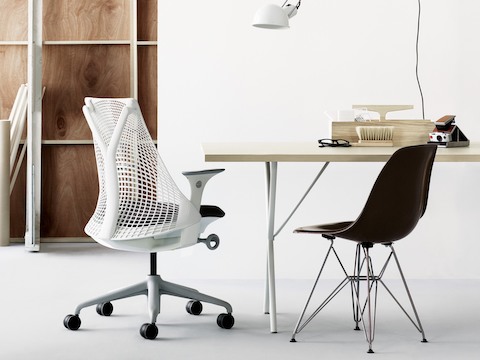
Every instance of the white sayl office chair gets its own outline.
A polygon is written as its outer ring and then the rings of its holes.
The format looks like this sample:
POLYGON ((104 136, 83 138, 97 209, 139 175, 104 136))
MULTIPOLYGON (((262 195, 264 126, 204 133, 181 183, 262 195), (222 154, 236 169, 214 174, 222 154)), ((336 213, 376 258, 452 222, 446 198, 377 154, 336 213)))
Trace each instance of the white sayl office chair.
POLYGON ((199 238, 209 223, 224 216, 224 212, 216 206, 200 206, 203 189, 208 180, 223 169, 183 173, 190 181, 191 193, 190 201, 183 195, 174 182, 163 163, 147 129, 137 101, 133 99, 116 99, 86 98, 83 111, 93 135, 99 180, 99 195, 95 212, 85 227, 85 232, 99 243, 110 248, 129 251, 150 253, 150 273, 145 281, 122 289, 116 290, 77 305, 74 315, 67 315, 63 323, 69 330, 77 330, 81 324, 79 313, 84 308, 96 304, 99 315, 110 316, 113 310, 111 301, 139 295, 147 295, 150 321, 141 326, 140 333, 145 339, 155 339, 158 333, 158 329, 155 323, 160 310, 160 295, 169 295, 191 299, 187 304, 187 312, 194 315, 200 314, 202 310, 202 301, 224 307, 227 312, 218 316, 217 323, 221 328, 230 329, 234 323, 231 305, 224 301, 201 293, 196 290, 164 281, 157 273, 156 252, 182 248, 203 242, 211 249, 215 249, 219 243, 218 236, 213 234, 204 239, 199 238))

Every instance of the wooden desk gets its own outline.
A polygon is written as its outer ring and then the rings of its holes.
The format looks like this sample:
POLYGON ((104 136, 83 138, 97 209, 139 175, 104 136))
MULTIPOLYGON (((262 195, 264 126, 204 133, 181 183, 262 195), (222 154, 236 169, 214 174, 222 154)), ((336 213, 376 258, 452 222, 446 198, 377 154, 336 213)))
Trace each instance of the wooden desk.
MULTIPOLYGON (((260 143, 256 142, 234 143, 205 143, 202 145, 205 156, 205 161, 210 162, 386 162, 399 147, 352 147, 344 148, 340 147, 334 148, 319 148, 317 143, 313 142, 281 143, 260 143)), ((471 143, 469 147, 451 148, 439 148, 436 156, 435 161, 446 162, 480 162, 480 143, 471 143)))
MULTIPOLYGON (((398 147, 352 147, 320 148, 313 140, 312 142, 292 143, 204 143, 203 148, 206 162, 264 162, 266 166, 267 199, 267 241, 268 245, 267 264, 267 273, 265 305, 265 312, 270 314, 270 332, 277 332, 275 282, 274 255, 274 239, 283 228, 300 205, 328 166, 330 162, 386 162, 398 147), (323 166, 304 195, 283 224, 275 231, 274 227, 277 173, 277 162, 324 162, 323 166)), ((436 155, 435 161, 442 162, 480 162, 480 143, 471 143, 469 147, 457 148, 439 148, 436 155)))

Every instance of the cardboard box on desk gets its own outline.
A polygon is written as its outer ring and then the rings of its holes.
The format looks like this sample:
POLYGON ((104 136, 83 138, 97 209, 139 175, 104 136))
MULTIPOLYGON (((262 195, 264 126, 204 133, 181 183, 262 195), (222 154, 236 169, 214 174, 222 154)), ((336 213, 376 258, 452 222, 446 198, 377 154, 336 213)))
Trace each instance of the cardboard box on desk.
POLYGON ((406 146, 411 145, 424 144, 429 141, 429 134, 435 126, 433 122, 429 120, 375 120, 371 121, 331 121, 331 139, 343 139, 348 141, 353 144, 358 142, 358 136, 356 130, 356 126, 394 126, 393 135, 393 146, 406 146))

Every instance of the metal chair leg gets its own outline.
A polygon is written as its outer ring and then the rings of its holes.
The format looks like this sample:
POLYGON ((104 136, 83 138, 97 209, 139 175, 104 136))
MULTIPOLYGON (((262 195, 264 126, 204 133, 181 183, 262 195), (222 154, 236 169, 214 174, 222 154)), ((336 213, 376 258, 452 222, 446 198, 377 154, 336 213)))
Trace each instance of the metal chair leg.
POLYGON ((368 353, 374 353, 372 346, 373 341, 374 337, 374 329, 372 326, 372 319, 371 296, 371 280, 375 281, 374 276, 372 280, 370 256, 369 255, 369 248, 372 246, 369 244, 362 244, 365 256, 367 267, 367 308, 368 314, 367 312, 368 318, 367 317, 368 328, 364 330, 366 331, 366 336, 369 347, 368 353))
POLYGON ((361 320, 360 315, 360 309, 358 300, 360 297, 360 275, 362 266, 361 253, 361 245, 357 243, 354 264, 354 268, 353 275, 351 278, 351 287, 352 303, 353 317, 355 324, 354 330, 358 331, 362 329, 360 329, 359 324, 361 320))
MULTIPOLYGON (((327 260, 333 247, 333 240, 331 240, 331 243, 324 260, 320 270, 315 281, 311 291, 308 297, 305 305, 300 315, 292 335, 290 342, 296 342, 295 337, 300 331, 299 329, 304 316, 309 304, 316 287, 327 260)), ((304 326, 306 325, 305 323, 304 326)))
POLYGON ((358 324, 361 322, 363 326, 365 337, 369 345, 368 353, 373 353, 372 345, 374 340, 375 332, 377 299, 378 291, 378 287, 377 282, 380 278, 375 275, 372 262, 370 257, 369 250, 373 245, 370 243, 362 243, 357 245, 357 250, 356 254, 354 275, 350 277, 350 279, 355 297, 354 311, 354 319, 359 330, 358 324), (366 281, 366 293, 365 300, 362 305, 360 298, 360 281, 366 281), (362 269, 366 263, 366 275, 361 275, 362 269), (372 291, 375 291, 374 299, 372 299, 372 291), (363 247, 363 258, 362 256, 360 247, 363 247))
POLYGON ((412 297, 406 281, 396 253, 393 247, 393 245, 389 245, 395 260, 407 294, 417 322, 417 324, 413 323, 422 335, 422 342, 426 343, 427 341, 419 316, 412 297))
POLYGON ((312 289, 298 320, 292 335, 291 342, 296 342, 295 337, 349 282, 351 286, 353 316, 355 324, 355 330, 360 330, 359 324, 362 323, 366 340, 369 346, 367 353, 374 353, 373 348, 373 342, 375 337, 376 319, 376 314, 378 294, 378 283, 380 282, 391 296, 422 335, 422 342, 427 342, 419 317, 396 254, 391 243, 385 245, 391 248, 391 253, 379 273, 375 275, 369 249, 374 245, 371 243, 358 243, 356 250, 353 275, 348 275, 333 245, 333 240, 331 240, 331 244, 328 250, 312 289), (344 280, 335 288, 308 318, 304 321, 304 317, 320 278, 328 258, 332 251, 335 255, 346 276, 344 280), (414 313, 415 314, 416 322, 409 315, 383 281, 382 278, 389 263, 392 256, 395 260, 414 313), (360 281, 366 281, 366 294, 361 302, 360 281), (361 274, 366 271, 366 275, 361 274))
POLYGON ((296 342, 295 337, 308 324, 344 287, 350 283, 350 277, 347 272, 340 259, 333 245, 333 239, 330 239, 331 243, 314 284, 306 303, 302 312, 297 322, 296 326, 292 335, 291 342, 296 342), (302 324, 302 322, 318 282, 321 275, 325 266, 327 260, 331 252, 333 252, 343 271, 345 275, 345 277, 336 287, 312 313, 302 324))

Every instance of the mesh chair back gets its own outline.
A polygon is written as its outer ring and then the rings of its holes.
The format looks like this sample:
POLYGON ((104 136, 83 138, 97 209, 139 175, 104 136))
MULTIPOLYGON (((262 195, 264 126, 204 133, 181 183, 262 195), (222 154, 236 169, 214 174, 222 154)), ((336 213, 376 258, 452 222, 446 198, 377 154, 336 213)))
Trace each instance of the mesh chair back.
POLYGON ((402 148, 395 152, 383 168, 376 181, 363 210, 352 226, 338 234, 340 237, 362 242, 385 243, 401 239, 411 232, 425 212, 427 204, 430 179, 434 159, 437 149, 436 145, 420 145, 402 148))
POLYGON ((165 237, 200 221, 200 215, 190 202, 180 191, 172 179, 158 153, 149 133, 137 102, 133 99, 104 99, 86 98, 83 110, 93 135, 99 182, 99 194, 95 212, 86 226, 85 232, 94 239, 107 240, 124 240, 165 237))

